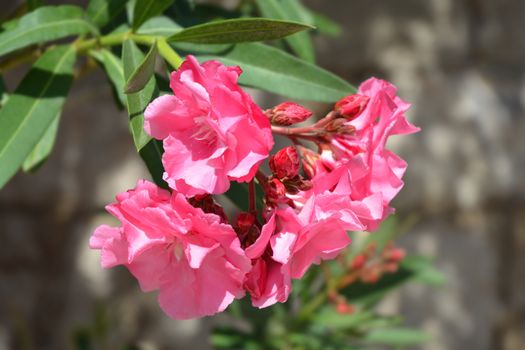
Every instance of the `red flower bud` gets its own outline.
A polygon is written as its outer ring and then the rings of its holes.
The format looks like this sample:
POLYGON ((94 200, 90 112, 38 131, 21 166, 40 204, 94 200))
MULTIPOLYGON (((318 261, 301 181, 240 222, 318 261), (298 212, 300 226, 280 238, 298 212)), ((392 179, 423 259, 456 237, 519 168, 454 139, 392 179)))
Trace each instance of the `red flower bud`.
POLYGON ((299 157, 297 151, 294 147, 290 146, 282 149, 269 159, 269 164, 270 168, 274 174, 277 178, 281 179, 286 177, 291 178, 297 175, 299 171, 300 164, 299 163, 299 157))
POLYGON ((279 201, 277 200, 281 199, 286 196, 287 190, 286 192, 286 188, 284 185, 279 179, 273 178, 268 183, 268 190, 266 194, 270 200, 275 201, 279 201))
POLYGON ((295 103, 291 102, 285 102, 278 105, 272 109, 266 111, 266 113, 269 117, 271 122, 276 125, 287 126, 299 123, 304 121, 312 115, 311 111, 295 103))
POLYGON ((338 101, 335 105, 334 110, 341 115, 350 120, 356 118, 365 108, 370 98, 367 96, 357 94, 353 94, 345 97, 338 101))

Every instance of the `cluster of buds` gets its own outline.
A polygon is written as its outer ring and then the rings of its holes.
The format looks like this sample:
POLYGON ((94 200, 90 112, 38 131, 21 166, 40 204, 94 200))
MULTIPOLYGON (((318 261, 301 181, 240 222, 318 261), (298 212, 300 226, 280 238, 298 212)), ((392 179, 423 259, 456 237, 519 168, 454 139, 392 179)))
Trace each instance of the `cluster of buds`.
POLYGON ((266 185, 266 196, 267 204, 276 204, 280 202, 285 202, 293 207, 293 202, 286 197, 287 194, 295 194, 301 191, 305 191, 311 188, 311 182, 303 177, 300 173, 300 158, 296 147, 289 146, 280 150, 274 155, 269 158, 269 166, 272 174, 267 180, 266 185))
POLYGON ((357 273, 357 278, 364 283, 375 283, 386 273, 395 273, 399 267, 399 263, 403 260, 406 255, 405 250, 394 246, 392 242, 389 242, 383 250, 380 255, 376 254, 377 249, 375 244, 371 244, 362 254, 356 256, 350 264, 350 269, 353 273, 357 273))
MULTIPOLYGON (((378 254, 376 244, 372 243, 360 254, 354 257, 350 263, 346 264, 347 272, 341 279, 338 287, 343 288, 354 283, 359 282, 367 284, 372 284, 378 282, 384 274, 394 273, 398 270, 399 264, 404 258, 406 254, 405 250, 401 248, 395 247, 393 243, 389 242, 380 254, 378 254)), ((337 313, 347 314, 355 312, 355 306, 349 304, 347 299, 342 295, 333 290, 329 294, 329 299, 336 309, 337 313)))

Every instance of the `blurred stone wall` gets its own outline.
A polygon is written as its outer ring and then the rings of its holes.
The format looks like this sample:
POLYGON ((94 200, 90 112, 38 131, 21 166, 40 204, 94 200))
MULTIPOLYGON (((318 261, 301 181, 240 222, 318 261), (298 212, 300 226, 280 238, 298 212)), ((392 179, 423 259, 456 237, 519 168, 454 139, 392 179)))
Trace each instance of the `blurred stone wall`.
MULTIPOLYGON (((525 350, 525 181, 525 53, 524 26, 525 2, 520 0, 306 0, 307 4, 337 21, 345 28, 340 38, 316 37, 316 46, 319 64, 356 83, 371 75, 389 79, 399 87, 400 95, 414 105, 409 115, 412 121, 424 129, 420 134, 393 141, 392 145, 409 163, 405 189, 396 200, 399 215, 417 214, 419 221, 401 241, 411 251, 435 256, 438 266, 447 276, 447 285, 437 289, 413 285, 394 295, 381 306, 387 312, 401 312, 409 324, 429 330, 436 338, 425 349, 525 350)), ((0 194, 0 349, 70 349, 74 336, 79 337, 88 326, 99 329, 100 348, 114 349, 119 344, 138 342, 151 349, 207 349, 205 334, 209 321, 174 322, 164 317, 157 307, 154 294, 141 294, 136 283, 123 268, 106 271, 99 269, 98 253, 87 249, 88 236, 96 225, 109 220, 102 209, 118 192, 131 187, 146 173, 128 135, 125 113, 115 108, 105 76, 97 72, 75 84, 62 119, 55 151, 36 175, 19 174, 0 194), (103 323, 111 324, 111 334, 104 333, 103 323)), ((6 77, 10 87, 15 87, 23 71, 15 71, 6 77)), ((258 95, 260 102, 267 105, 273 97, 258 95)), ((311 105, 321 110, 327 106, 311 105)))

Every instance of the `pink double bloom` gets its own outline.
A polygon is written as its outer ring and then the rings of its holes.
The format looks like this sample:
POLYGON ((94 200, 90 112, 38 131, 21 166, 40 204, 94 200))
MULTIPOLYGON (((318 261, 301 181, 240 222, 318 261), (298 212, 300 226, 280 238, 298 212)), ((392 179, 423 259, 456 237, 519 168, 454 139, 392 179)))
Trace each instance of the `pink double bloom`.
POLYGON ((268 119, 250 97, 237 85, 237 80, 242 71, 239 67, 227 67, 216 61, 208 61, 200 65, 193 56, 189 56, 177 71, 172 72, 170 86, 175 95, 165 95, 154 100, 146 109, 144 126, 147 133, 163 142, 165 152, 162 159, 165 170, 164 179, 171 188, 189 197, 204 193, 219 194, 227 191, 232 180, 242 182, 250 181, 254 176, 260 163, 268 156, 273 144, 273 139, 268 119))

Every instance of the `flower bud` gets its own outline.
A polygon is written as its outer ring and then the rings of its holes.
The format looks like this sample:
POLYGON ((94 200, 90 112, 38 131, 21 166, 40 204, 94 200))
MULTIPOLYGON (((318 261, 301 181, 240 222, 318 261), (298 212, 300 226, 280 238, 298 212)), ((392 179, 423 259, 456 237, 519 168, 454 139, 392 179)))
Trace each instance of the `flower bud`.
POLYGON ((268 186, 268 190, 267 195, 270 199, 275 200, 285 197, 287 192, 286 188, 282 182, 278 179, 274 178, 269 181, 268 186))
POLYGON ((272 124, 284 126, 288 126, 302 122, 309 118, 312 114, 312 112, 302 106, 292 102, 284 102, 265 112, 268 116, 272 124))
POLYGON ((299 157, 297 151, 294 147, 290 146, 282 149, 269 159, 269 164, 270 168, 275 176, 280 179, 286 178, 291 178, 297 175, 299 171, 300 164, 299 163, 299 157))
POLYGON ((335 111, 349 120, 355 119, 365 108, 370 98, 366 96, 358 94, 354 94, 345 97, 338 101, 335 105, 334 109, 335 111))

